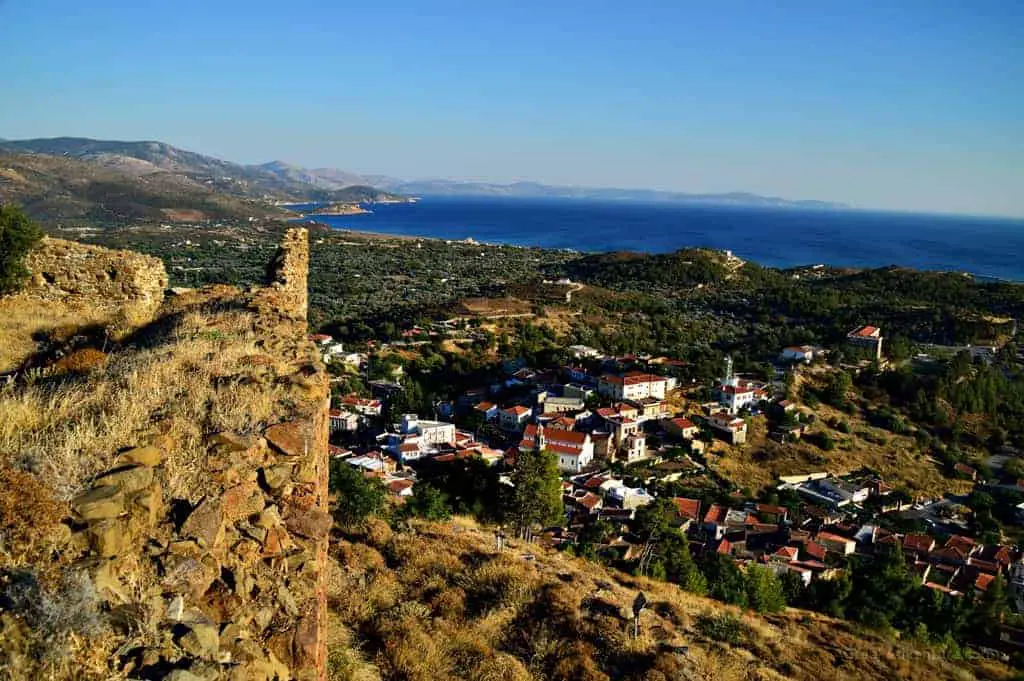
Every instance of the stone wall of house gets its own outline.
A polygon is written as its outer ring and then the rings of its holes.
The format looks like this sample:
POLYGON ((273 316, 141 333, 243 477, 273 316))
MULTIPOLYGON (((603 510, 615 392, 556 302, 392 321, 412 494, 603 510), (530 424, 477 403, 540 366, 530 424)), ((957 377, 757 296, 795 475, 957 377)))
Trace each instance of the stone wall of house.
POLYGON ((129 324, 139 324, 147 321, 160 306, 168 283, 168 277, 162 261, 157 258, 129 251, 115 250, 53 238, 44 238, 40 245, 26 256, 26 265, 32 275, 26 289, 26 294, 46 299, 57 299, 72 304, 87 305, 94 308, 124 315, 129 324))

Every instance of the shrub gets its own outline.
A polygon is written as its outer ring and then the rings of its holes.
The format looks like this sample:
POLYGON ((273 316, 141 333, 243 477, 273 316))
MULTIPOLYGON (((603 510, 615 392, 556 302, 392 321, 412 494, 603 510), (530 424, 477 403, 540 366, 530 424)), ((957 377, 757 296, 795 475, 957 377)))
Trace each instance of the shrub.
POLYGON ((40 481, 38 477, 30 473, 13 468, 5 463, 0 463, 0 547, 13 554, 31 550, 30 543, 46 536, 50 529, 57 525, 64 513, 63 506, 54 497, 53 491, 40 481))
POLYGON ((727 613, 714 616, 704 615, 698 618, 696 625, 698 631, 707 638, 732 645, 739 645, 744 637, 744 626, 737 616, 727 613))
POLYGON ((17 206, 0 204, 0 295, 11 293, 20 289, 30 274, 24 264, 25 255, 36 245, 43 235, 40 229, 17 206))

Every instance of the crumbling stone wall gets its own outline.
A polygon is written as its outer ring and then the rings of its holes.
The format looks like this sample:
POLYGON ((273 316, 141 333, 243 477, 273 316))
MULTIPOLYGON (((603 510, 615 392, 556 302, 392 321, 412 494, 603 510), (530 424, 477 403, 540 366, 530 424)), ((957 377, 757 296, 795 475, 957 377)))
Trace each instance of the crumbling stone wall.
POLYGON ((297 319, 307 320, 308 311, 308 277, 309 259, 308 230, 304 228, 294 228, 287 231, 275 255, 268 268, 269 287, 276 291, 282 313, 297 319))
POLYGON ((77 303, 124 314, 127 322, 137 324, 148 321, 160 305, 168 284, 168 277, 162 261, 154 257, 128 251, 110 249, 58 239, 44 238, 40 245, 26 256, 25 263, 32 275, 25 293, 39 298, 54 299, 73 304, 77 303))
POLYGON ((270 286, 234 299, 252 311, 259 344, 266 353, 267 383, 290 386, 292 407, 285 419, 249 433, 224 432, 207 435, 205 471, 210 477, 199 499, 172 498, 164 465, 178 446, 171 436, 157 433, 119 455, 113 467, 95 478, 89 489, 71 501, 70 544, 109 612, 124 612, 122 656, 111 664, 130 679, 166 679, 174 681, 326 681, 326 597, 324 583, 331 518, 328 511, 329 378, 309 337, 306 321, 287 306, 305 302, 304 282, 308 251, 306 230, 290 230, 273 269, 281 274, 270 286), (147 613, 141 622, 131 619, 141 612, 147 613))

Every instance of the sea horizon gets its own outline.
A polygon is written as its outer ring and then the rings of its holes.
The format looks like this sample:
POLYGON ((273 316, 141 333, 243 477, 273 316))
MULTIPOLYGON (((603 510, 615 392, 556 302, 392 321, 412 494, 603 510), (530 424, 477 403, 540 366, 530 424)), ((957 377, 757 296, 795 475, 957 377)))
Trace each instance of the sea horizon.
MULTIPOLYGON (((705 202, 610 200, 548 197, 470 197, 426 195, 415 203, 363 204, 373 212, 359 215, 329 216, 308 215, 301 219, 343 230, 455 241, 469 239, 487 244, 560 249, 591 253, 623 251, 666 253, 689 247, 730 251, 745 260, 780 269, 816 265, 857 268, 897 266, 929 271, 962 272, 981 279, 1024 282, 1024 264, 1018 256, 1024 252, 1024 218, 988 215, 968 215, 868 209, 852 207, 790 205, 751 205, 705 202)), ((300 209, 318 204, 289 204, 300 209)))

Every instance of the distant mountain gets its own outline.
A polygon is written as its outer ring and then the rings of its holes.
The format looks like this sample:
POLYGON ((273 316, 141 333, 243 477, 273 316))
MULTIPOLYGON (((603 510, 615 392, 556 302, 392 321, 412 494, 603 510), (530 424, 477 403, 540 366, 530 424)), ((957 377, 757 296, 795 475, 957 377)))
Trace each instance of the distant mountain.
POLYGON ((82 138, 55 138, 0 142, 0 150, 68 157, 93 163, 139 176, 161 173, 174 173, 222 192, 245 198, 268 198, 300 202, 309 200, 335 202, 396 200, 406 196, 481 196, 520 198, 566 198, 625 201, 674 202, 757 206, 783 206, 817 208, 846 207, 841 204, 810 200, 793 200, 741 192, 719 193, 692 193, 639 189, 557 186, 531 182, 503 184, 432 179, 409 181, 382 175, 363 175, 333 168, 309 169, 282 161, 275 161, 258 165, 243 165, 184 150, 157 141, 105 141, 82 138))
POLYGON ((80 223, 114 226, 142 221, 155 222, 201 222, 212 220, 285 219, 289 214, 264 200, 224 193, 185 175, 164 170, 149 161, 101 152, 91 160, 38 153, 18 153, 6 151, 0 145, 0 201, 12 201, 22 205, 31 216, 49 226, 80 223))
POLYGON ((360 201, 393 200, 401 197, 370 186, 359 176, 335 170, 312 171, 279 161, 258 165, 243 165, 180 149, 159 141, 108 141, 66 137, 47 139, 36 139, 0 142, 0 150, 69 158, 121 171, 138 177, 160 174, 174 174, 226 194, 247 198, 266 198, 295 201, 360 201))
POLYGON ((401 194, 421 196, 484 196, 522 198, 568 198, 598 200, 700 203, 713 204, 763 206, 786 206, 816 208, 841 208, 843 204, 812 200, 793 200, 741 192, 719 193, 691 193, 642 189, 600 188, 547 185, 533 182, 521 182, 502 184, 433 179, 407 182, 397 181, 376 182, 376 186, 401 194))

